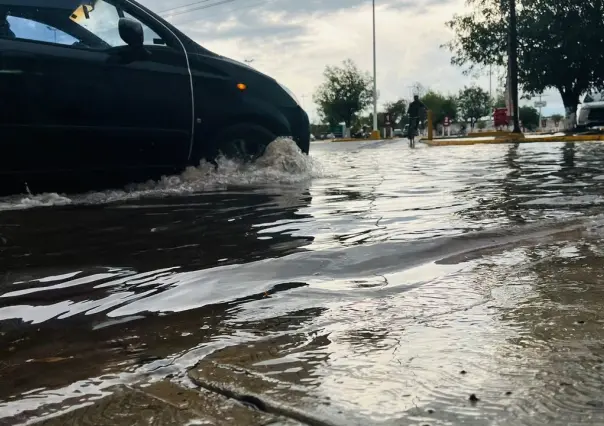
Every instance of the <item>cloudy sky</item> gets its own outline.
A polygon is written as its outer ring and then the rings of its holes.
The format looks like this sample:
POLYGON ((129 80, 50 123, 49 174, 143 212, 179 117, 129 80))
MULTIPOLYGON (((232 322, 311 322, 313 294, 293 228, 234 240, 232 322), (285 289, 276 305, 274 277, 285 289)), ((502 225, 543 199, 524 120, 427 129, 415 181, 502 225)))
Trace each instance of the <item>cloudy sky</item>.
MULTIPOLYGON (((276 78, 295 93, 312 118, 317 117, 311 96, 322 81, 322 73, 326 65, 336 65, 348 58, 353 59, 361 69, 372 72, 372 0, 138 0, 143 4, 169 20, 196 41, 208 49, 240 61, 253 60, 252 66, 276 78)), ((411 85, 418 82, 427 88, 446 93, 455 93, 465 86, 475 83, 489 91, 489 75, 477 79, 464 76, 459 68, 450 65, 450 52, 439 47, 453 37, 444 24, 455 13, 462 13, 466 8, 464 0, 376 0, 377 66, 377 80, 381 103, 411 96, 411 85)), ((562 112, 562 102, 557 92, 546 92, 543 98, 549 105, 542 110, 545 115, 562 112)), ((493 92, 498 87, 494 69, 492 81, 493 92)))

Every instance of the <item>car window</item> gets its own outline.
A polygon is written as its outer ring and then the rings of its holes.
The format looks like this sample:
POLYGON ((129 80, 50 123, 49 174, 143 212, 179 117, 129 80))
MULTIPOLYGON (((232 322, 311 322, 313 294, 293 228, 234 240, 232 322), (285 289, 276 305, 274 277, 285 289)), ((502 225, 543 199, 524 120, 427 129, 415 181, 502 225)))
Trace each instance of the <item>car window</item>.
POLYGON ((27 40, 96 49, 105 49, 111 47, 126 46, 119 33, 119 18, 128 18, 140 22, 143 29, 145 46, 166 44, 155 31, 126 12, 119 9, 109 0, 78 0, 64 1, 60 6, 51 2, 43 6, 7 6, 0 0, 0 38, 15 38, 27 40))
POLYGON ((8 16, 7 21, 12 32, 15 38, 24 39, 35 41, 40 41, 58 44, 71 45, 78 42, 78 40, 72 36, 52 26, 43 24, 34 20, 20 17, 8 16))
MULTIPOLYGON (((121 17, 128 18, 140 22, 129 14, 120 10, 108 1, 98 0, 91 6, 85 5, 80 6, 72 12, 70 19, 74 22, 83 27, 113 47, 126 45, 119 35, 118 22, 121 17)), ((157 33, 143 23, 141 23, 143 29, 145 45, 157 45, 165 44, 157 33)))

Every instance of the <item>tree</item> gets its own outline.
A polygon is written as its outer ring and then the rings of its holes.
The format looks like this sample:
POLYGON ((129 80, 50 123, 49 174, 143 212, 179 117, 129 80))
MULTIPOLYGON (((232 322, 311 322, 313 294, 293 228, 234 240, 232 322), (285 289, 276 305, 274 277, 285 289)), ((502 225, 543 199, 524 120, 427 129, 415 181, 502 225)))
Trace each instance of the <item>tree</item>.
POLYGON ((519 118, 522 122, 522 126, 530 130, 534 130, 539 127, 540 123, 539 122, 539 114, 537 110, 533 107, 529 106, 523 106, 519 108, 519 118))
POLYGON ((317 104, 319 113, 323 121, 328 123, 332 126, 336 125, 341 122, 345 122, 348 127, 356 120, 358 113, 362 111, 369 106, 373 99, 372 80, 368 73, 360 71, 351 59, 344 60, 342 67, 332 66, 327 66, 323 74, 325 81, 317 90, 313 97, 314 102, 317 104))
POLYGON ((400 99, 394 102, 390 102, 386 103, 384 107, 385 113, 390 115, 390 122, 393 126, 397 123, 402 122, 407 112, 407 103, 404 99, 400 99))
POLYGON ((477 128, 481 130, 483 130, 485 129, 487 125, 486 122, 481 120, 476 123, 477 128))
POLYGON ((553 120, 556 125, 560 125, 559 124, 563 119, 564 117, 562 115, 558 114, 553 114, 550 118, 553 120))
MULTIPOLYGON (((550 88, 558 89, 565 107, 571 112, 576 112, 580 96, 591 88, 604 88, 604 73, 599 72, 604 64, 604 19, 604 4, 601 0, 587 1, 563 0, 517 0, 519 84, 527 95, 536 95, 550 88)), ((466 67, 466 73, 491 65, 506 65, 508 4, 499 0, 468 0, 475 10, 467 15, 456 15, 447 24, 455 33, 453 40, 446 45, 453 53, 452 64, 466 67)))
POLYGON ((472 86, 470 87, 465 87, 460 93, 458 97, 458 104, 461 116, 467 121, 470 121, 470 127, 473 128, 476 121, 485 116, 490 114, 491 110, 491 99, 488 93, 478 86, 472 86))
POLYGON ((420 98, 424 96, 427 92, 425 87, 419 82, 414 82, 410 87, 413 95, 416 95, 420 97, 420 98))
POLYGON ((435 125, 444 123, 444 118, 447 117, 452 121, 457 118, 457 101, 454 97, 442 95, 431 90, 424 95, 421 100, 426 106, 429 109, 433 111, 433 124, 435 125))
POLYGON ((501 92, 498 92, 493 102, 493 107, 496 108, 506 108, 507 106, 506 104, 505 93, 501 92))

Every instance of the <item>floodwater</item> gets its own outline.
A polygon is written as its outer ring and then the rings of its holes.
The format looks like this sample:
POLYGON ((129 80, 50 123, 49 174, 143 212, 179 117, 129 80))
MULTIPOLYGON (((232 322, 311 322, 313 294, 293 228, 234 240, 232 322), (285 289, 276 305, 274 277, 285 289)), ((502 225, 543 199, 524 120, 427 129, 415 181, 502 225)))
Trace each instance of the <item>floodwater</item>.
POLYGON ((116 384, 138 384, 166 378, 182 386, 219 391, 230 384, 260 399, 256 407, 288 406, 302 423, 350 425, 547 425, 604 424, 604 145, 597 143, 524 144, 409 148, 403 140, 355 143, 312 143, 310 159, 296 152, 287 141, 276 142, 259 166, 249 167, 222 162, 217 172, 205 166, 157 183, 108 192, 73 196, 52 194, 26 195, 0 200, 0 424, 22 424, 48 418, 108 395, 116 384), (247 376, 234 378, 233 371, 245 371, 247 376))

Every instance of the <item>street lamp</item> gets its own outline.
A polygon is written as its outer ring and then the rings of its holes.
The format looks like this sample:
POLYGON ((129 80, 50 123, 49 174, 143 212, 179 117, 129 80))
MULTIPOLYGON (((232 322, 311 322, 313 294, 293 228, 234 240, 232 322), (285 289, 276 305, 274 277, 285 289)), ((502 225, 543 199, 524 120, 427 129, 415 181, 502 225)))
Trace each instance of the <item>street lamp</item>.
POLYGON ((517 56, 518 52, 517 41, 516 3, 516 0, 509 0, 510 14, 509 18, 508 47, 508 71, 510 78, 510 91, 511 101, 513 109, 512 113, 513 121, 513 133, 521 133, 518 114, 519 110, 518 103, 518 69, 517 56))
POLYGON ((378 132, 377 115, 377 94, 376 71, 376 30, 375 7, 375 0, 373 0, 373 129, 374 133, 378 132))

